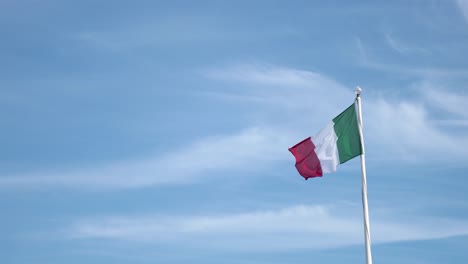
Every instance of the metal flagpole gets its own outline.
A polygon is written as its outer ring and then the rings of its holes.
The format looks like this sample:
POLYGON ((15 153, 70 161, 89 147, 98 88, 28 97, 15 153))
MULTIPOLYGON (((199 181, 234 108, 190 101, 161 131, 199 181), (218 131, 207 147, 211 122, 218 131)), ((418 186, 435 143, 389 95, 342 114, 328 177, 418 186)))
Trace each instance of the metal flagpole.
POLYGON ((371 243, 370 235, 369 216, 368 210, 367 191, 366 173, 365 160, 365 154, 363 133, 362 124, 361 99, 360 95, 362 90, 358 85, 355 91, 356 95, 357 111, 357 115, 359 131, 361 143, 362 150, 361 159, 362 183, 362 201, 363 207, 364 229, 365 242, 366 254, 366 264, 372 264, 371 243))

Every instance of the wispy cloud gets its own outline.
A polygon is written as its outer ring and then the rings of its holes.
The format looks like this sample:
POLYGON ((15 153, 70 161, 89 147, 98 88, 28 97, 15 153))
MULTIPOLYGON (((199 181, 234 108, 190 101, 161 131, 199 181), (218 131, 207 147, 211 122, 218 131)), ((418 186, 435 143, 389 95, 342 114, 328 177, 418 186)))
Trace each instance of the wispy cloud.
POLYGON ((388 33, 384 33, 385 40, 388 46, 399 53, 404 54, 408 54, 412 53, 417 54, 423 54, 425 55, 430 54, 430 51, 426 49, 405 44, 400 41, 396 39, 388 33))
MULTIPOLYGON (((181 184, 210 178, 225 170, 234 171, 256 170, 261 171, 269 166, 273 166, 279 160, 291 160, 287 148, 303 138, 314 134, 327 122, 353 101, 353 90, 319 73, 269 65, 241 64, 214 70, 205 71, 203 75, 213 81, 232 84, 237 88, 233 91, 219 90, 213 92, 223 99, 229 99, 231 95, 252 105, 248 109, 255 109, 248 114, 256 116, 236 132, 230 134, 208 135, 202 140, 187 143, 187 147, 172 150, 166 154, 138 160, 121 161, 91 168, 57 172, 37 172, 24 175, 3 175, 0 179, 0 186, 18 186, 33 187, 58 186, 98 188, 129 188, 151 186, 165 184, 181 184)), ((412 100, 403 100, 399 98, 385 99, 363 93, 366 145, 374 160, 399 160, 403 162, 428 162, 436 158, 442 161, 466 160, 468 152, 464 147, 468 142, 465 136, 440 130, 437 123, 442 120, 433 118, 428 114, 434 107, 425 103, 428 99, 434 102, 436 109, 455 113, 466 119, 466 114, 460 110, 468 98, 453 94, 444 94, 448 101, 437 101, 443 96, 433 91, 412 100)))
POLYGON ((398 42, 392 37, 388 34, 385 34, 385 39, 388 45, 393 49, 400 53, 407 53, 409 49, 398 42))
POLYGON ((272 39, 295 36, 300 36, 304 33, 295 28, 287 27, 265 28, 261 32, 242 29, 230 24, 219 24, 219 20, 214 14, 208 15, 200 15, 167 17, 161 16, 156 19, 155 18, 138 20, 113 28, 108 28, 104 30, 94 29, 83 29, 77 32, 73 32, 68 36, 73 40, 77 40, 82 44, 88 45, 95 48, 109 51, 118 52, 129 50, 135 50, 144 47, 177 46, 184 46, 189 44, 222 42, 235 40, 237 42, 245 40, 251 40, 259 37, 272 39))
MULTIPOLYGON (((416 65, 414 66, 404 64, 400 64, 392 62, 390 63, 386 62, 369 52, 370 50, 360 38, 355 38, 355 48, 357 56, 357 64, 365 68, 396 74, 399 76, 416 77, 422 79, 453 79, 457 78, 462 79, 466 79, 468 75, 468 70, 464 68, 448 68, 426 67, 416 65)), ((425 53, 424 49, 420 50, 417 48, 411 48, 403 46, 392 39, 391 41, 387 40, 388 45, 400 53, 413 52, 425 53), (392 40, 395 43, 391 43, 392 40)))
POLYGON ((177 43, 194 43, 218 40, 225 35, 211 26, 212 25, 202 18, 178 17, 180 18, 172 18, 160 19, 156 21, 147 22, 143 21, 137 21, 136 25, 128 25, 114 29, 102 30, 103 31, 87 30, 73 33, 70 37, 97 48, 105 49, 111 51, 119 51, 144 47, 166 45, 173 45, 177 43))
MULTIPOLYGON (((265 64, 239 64, 226 67, 227 68, 220 69, 206 70, 205 75, 210 78, 234 81, 239 81, 248 83, 263 84, 277 86, 287 85, 298 86, 305 86, 303 85, 311 86, 310 80, 325 81, 324 77, 317 73, 308 71, 288 68, 265 64)), ((325 80, 328 82, 332 82, 332 80, 325 80)))
POLYGON ((261 109, 258 111, 266 111, 271 115, 273 111, 280 111, 287 114, 287 119, 291 121, 299 117, 290 118, 293 112, 313 113, 315 117, 314 120, 320 120, 321 117, 326 116, 326 118, 336 113, 336 109, 349 103, 354 94, 353 90, 343 85, 321 73, 266 64, 249 64, 239 64, 225 67, 220 69, 207 70, 202 74, 210 79, 218 81, 236 84, 239 88, 234 91, 226 91, 222 89, 215 91, 225 98, 240 95, 237 99, 244 99, 258 105, 266 104, 270 107, 261 109), (327 98, 327 100, 321 100, 318 98, 327 98))
POLYGON ((467 23, 468 21, 468 1, 466 0, 456 0, 457 5, 460 10, 466 21, 467 23))
POLYGON ((368 53, 361 38, 357 37, 354 40, 355 45, 357 50, 359 60, 361 60, 365 62, 365 63, 368 61, 368 57, 367 53, 368 53))
POLYGON ((27 175, 4 176, 0 178, 0 186, 21 186, 37 188, 48 186, 67 186, 77 188, 83 187, 112 188, 127 188, 148 186, 164 184, 185 183, 192 182, 208 175, 215 175, 218 170, 233 169, 238 171, 247 170, 256 170, 269 163, 289 157, 288 153, 284 151, 289 145, 290 140, 288 134, 278 129, 260 128, 253 127, 231 135, 213 136, 190 144, 185 148, 173 151, 166 155, 149 158, 142 160, 118 162, 93 168, 59 172, 32 173, 27 175))
POLYGON ((367 101, 368 105, 368 111, 366 114, 366 130, 370 143, 370 150, 376 151, 375 155, 379 156, 377 150, 385 150, 388 160, 395 159, 401 160, 407 162, 419 162, 423 161, 428 162, 436 160, 443 161, 464 161, 468 156, 468 152, 463 146, 468 143, 468 138, 461 136, 456 136, 440 130, 433 124, 426 108, 420 103, 416 103, 408 101, 395 102, 391 103, 381 99, 373 101, 367 101))
MULTIPOLYGON (((385 157, 377 157, 383 151, 376 151, 373 157, 391 160, 398 159, 407 162, 421 161, 434 155, 428 155, 436 151, 449 157, 456 157, 464 159, 468 156, 468 151, 460 146, 460 142, 468 142, 468 138, 459 135, 455 136, 446 131, 441 131, 434 123, 435 119, 429 115, 430 110, 434 110, 432 105, 425 105, 427 95, 423 91, 419 97, 411 100, 396 98, 387 99, 371 95, 363 95, 365 112, 364 114, 367 143, 370 150, 385 150, 385 157), (434 144, 427 144, 428 139, 434 144), (424 138, 420 134, 424 132, 424 138)), ((253 94, 263 98, 263 102, 271 100, 274 104, 266 111, 273 111, 281 106, 281 111, 287 111, 288 120, 275 120, 289 126, 295 119, 298 131, 304 129, 303 115, 295 115, 295 113, 310 113, 319 118, 325 114, 327 120, 333 117, 345 106, 352 102, 352 88, 348 88, 318 73, 271 66, 246 64, 209 72, 208 76, 217 79, 253 84, 247 88, 248 93, 253 94)), ((446 110, 455 111, 468 102, 463 96, 454 94, 448 97, 453 99, 448 102, 446 110)), ((315 124, 317 132, 325 122, 315 124)), ((364 57, 366 52, 363 46, 360 46, 364 57)), ((357 46, 362 45, 361 41, 357 38, 357 46)), ((307 124, 314 121, 308 119, 307 124)), ((315 130, 309 131, 312 135, 315 130)))
POLYGON ((425 88, 424 94, 429 103, 430 103, 435 107, 447 112, 453 114, 458 117, 468 120, 468 113, 465 108, 468 103, 468 96, 459 94, 451 93, 453 92, 448 92, 444 89, 425 88))
MULTIPOLYGON (((236 214, 185 216, 147 216, 125 217, 107 217, 96 219, 83 219, 62 230, 62 234, 71 239, 100 239, 161 244, 183 245, 189 248, 207 248, 240 251, 259 251, 332 248, 358 244, 362 244, 362 221, 360 216, 354 212, 359 212, 360 207, 346 206, 326 206, 322 205, 310 206, 298 205, 276 210, 247 212, 236 214)), ((414 240, 427 240, 468 234, 468 223, 452 219, 442 219, 431 217, 410 217, 406 216, 401 218, 375 217, 372 222, 372 235, 374 243, 381 243, 414 240)))

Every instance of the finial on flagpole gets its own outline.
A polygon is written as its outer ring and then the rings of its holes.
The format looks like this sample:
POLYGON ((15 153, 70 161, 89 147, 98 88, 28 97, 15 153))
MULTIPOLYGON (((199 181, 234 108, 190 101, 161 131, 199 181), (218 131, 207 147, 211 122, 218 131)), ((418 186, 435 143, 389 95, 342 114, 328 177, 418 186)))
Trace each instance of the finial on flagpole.
POLYGON ((355 90, 356 96, 359 97, 362 91, 362 90, 358 85, 355 90))

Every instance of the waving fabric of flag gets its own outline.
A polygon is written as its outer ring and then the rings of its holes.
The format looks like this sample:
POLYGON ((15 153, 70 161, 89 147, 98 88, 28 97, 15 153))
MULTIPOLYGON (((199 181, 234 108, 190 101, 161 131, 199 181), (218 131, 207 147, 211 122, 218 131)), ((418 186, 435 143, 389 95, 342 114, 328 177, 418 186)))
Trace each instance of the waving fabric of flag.
POLYGON ((360 138, 357 118, 356 113, 356 105, 354 103, 336 117, 324 128, 313 137, 309 137, 289 149, 296 159, 296 167, 300 175, 307 179, 313 177, 320 177, 325 173, 335 172, 338 165, 343 163, 353 158, 362 154, 362 147, 360 138))

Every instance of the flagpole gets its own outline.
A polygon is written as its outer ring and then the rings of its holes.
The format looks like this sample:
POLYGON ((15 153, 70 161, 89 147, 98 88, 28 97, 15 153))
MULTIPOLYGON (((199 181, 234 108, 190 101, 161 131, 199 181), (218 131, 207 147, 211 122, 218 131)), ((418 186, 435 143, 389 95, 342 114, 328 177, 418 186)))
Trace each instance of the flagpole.
POLYGON ((365 158, 365 153, 362 123, 361 99, 360 95, 362 90, 358 85, 355 91, 356 95, 357 111, 357 115, 359 131, 361 143, 362 150, 361 159, 362 185, 362 201, 363 207, 364 229, 365 242, 366 254, 366 264, 372 264, 371 243, 370 235, 369 216, 368 210, 367 191, 366 173, 365 158))

